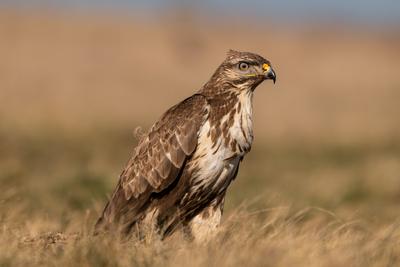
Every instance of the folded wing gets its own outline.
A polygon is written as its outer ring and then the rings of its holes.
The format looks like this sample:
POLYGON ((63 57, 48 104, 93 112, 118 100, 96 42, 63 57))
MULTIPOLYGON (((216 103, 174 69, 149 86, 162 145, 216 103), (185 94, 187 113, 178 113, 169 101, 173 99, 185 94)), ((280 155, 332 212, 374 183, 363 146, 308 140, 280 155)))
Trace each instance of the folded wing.
POLYGON ((118 220, 123 217, 132 223, 138 218, 149 200, 150 194, 155 192, 158 193, 166 189, 176 180, 184 167, 187 159, 192 155, 196 148, 198 139, 198 134, 200 129, 207 117, 208 107, 207 101, 203 95, 195 94, 167 111, 158 122, 155 123, 146 136, 142 138, 123 172, 121 173, 119 182, 109 202, 104 209, 103 215, 99 220, 98 224, 118 220))

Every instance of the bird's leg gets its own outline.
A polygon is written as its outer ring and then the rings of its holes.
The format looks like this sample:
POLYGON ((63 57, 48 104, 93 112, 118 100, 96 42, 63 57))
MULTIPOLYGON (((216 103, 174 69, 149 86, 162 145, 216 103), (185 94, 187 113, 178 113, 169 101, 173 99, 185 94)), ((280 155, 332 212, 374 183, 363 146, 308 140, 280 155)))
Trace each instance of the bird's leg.
POLYGON ((221 199, 215 199, 209 206, 204 209, 191 220, 185 229, 185 233, 190 234, 191 238, 196 242, 203 242, 211 239, 216 234, 221 221, 223 210, 224 200, 224 196, 222 196, 221 199))

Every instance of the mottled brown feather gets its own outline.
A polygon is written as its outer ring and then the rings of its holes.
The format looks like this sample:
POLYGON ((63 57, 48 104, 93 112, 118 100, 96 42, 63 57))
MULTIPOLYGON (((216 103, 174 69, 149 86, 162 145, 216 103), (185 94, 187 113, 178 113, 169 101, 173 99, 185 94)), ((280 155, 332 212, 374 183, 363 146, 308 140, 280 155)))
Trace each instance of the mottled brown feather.
POLYGON ((149 201, 151 193, 158 193, 167 188, 175 179, 179 179, 179 171, 184 168, 185 160, 192 154, 196 147, 198 138, 198 133, 201 126, 207 118, 207 114, 208 104, 206 98, 200 94, 195 94, 169 109, 161 118, 140 141, 126 167, 120 176, 119 182, 109 202, 106 206, 96 228, 105 222, 122 221, 123 225, 130 221, 134 221, 136 217, 140 216, 139 212, 144 204, 149 201))

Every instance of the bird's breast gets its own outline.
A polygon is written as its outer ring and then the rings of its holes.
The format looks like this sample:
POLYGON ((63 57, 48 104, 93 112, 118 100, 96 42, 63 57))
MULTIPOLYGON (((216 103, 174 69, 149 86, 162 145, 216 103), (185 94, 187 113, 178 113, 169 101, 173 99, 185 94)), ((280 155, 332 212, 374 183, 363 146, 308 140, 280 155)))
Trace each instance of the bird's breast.
POLYGON ((196 150, 190 162, 190 167, 193 171, 192 183, 198 188, 213 188, 224 191, 234 177, 241 158, 250 150, 253 138, 252 125, 252 115, 251 96, 238 97, 238 101, 232 109, 221 117, 218 123, 214 123, 210 120, 207 120, 199 132, 199 137, 196 150))

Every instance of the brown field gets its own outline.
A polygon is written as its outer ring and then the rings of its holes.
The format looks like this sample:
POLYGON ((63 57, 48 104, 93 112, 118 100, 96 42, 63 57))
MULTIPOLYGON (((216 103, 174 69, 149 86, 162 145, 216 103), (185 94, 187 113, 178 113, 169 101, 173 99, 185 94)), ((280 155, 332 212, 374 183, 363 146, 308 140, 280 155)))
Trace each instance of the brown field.
POLYGON ((400 266, 400 28, 380 32, 352 27, 347 28, 332 25, 281 27, 268 21, 232 25, 228 19, 220 21, 177 13, 151 20, 142 16, 129 16, 20 11, 2 9, 0 17, 0 266, 303 266, 400 266), (92 227, 136 141, 133 134, 136 127, 141 126, 146 129, 167 108, 200 88, 224 57, 228 48, 258 52, 271 60, 278 75, 277 85, 266 83, 257 89, 255 97, 255 142, 228 194, 223 226, 215 238, 202 245, 173 239, 163 244, 123 242, 111 237, 91 237, 92 227))

